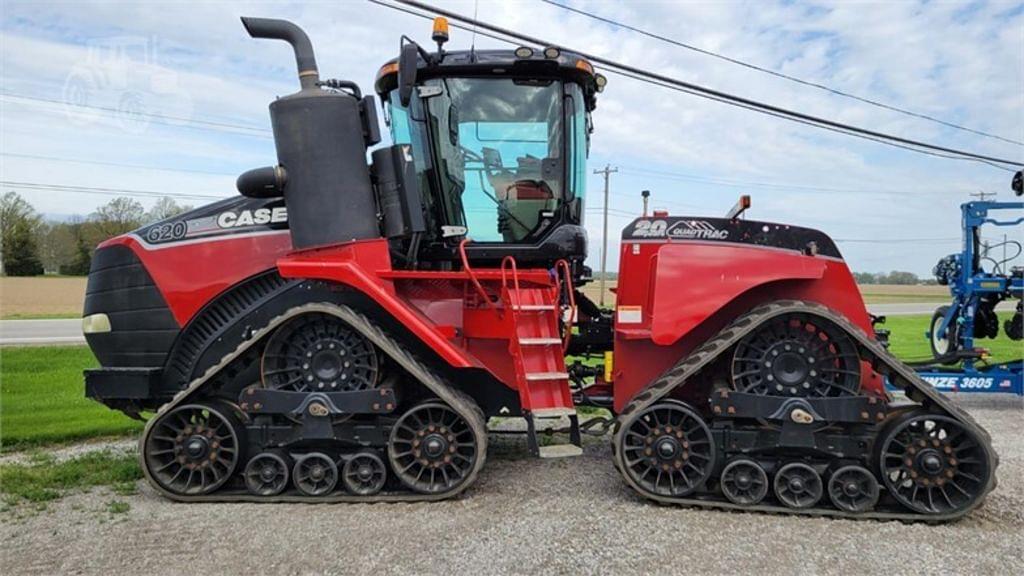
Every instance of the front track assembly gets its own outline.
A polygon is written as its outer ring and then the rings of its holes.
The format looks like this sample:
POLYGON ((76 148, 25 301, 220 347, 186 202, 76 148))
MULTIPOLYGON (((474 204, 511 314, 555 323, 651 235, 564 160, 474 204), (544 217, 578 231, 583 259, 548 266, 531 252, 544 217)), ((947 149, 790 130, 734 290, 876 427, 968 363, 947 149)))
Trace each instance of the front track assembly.
POLYGON ((866 519, 939 522, 956 520, 978 507, 996 484, 995 471, 998 461, 987 433, 968 415, 843 317, 823 305, 799 301, 779 301, 761 306, 738 318, 632 399, 619 416, 613 436, 613 461, 627 483, 640 494, 657 502, 706 508, 866 519), (862 360, 904 392, 914 404, 897 406, 859 391, 859 366, 862 360), (696 388, 724 364, 730 368, 731 385, 713 384, 706 404, 679 401, 684 384, 696 388))
POLYGON ((140 459, 146 479, 160 494, 177 501, 332 502, 418 501, 450 498, 470 487, 486 459, 487 439, 484 415, 470 397, 451 386, 366 317, 349 307, 326 303, 313 303, 295 307, 270 321, 167 403, 149 421, 140 440, 140 459), (219 390, 225 374, 245 373, 243 365, 258 361, 261 384, 244 387, 234 402, 219 390), (410 401, 403 401, 400 386, 412 380, 417 388, 410 401), (392 377, 381 377, 383 361, 392 369, 392 377), (349 430, 342 439, 337 431, 342 429, 349 430))

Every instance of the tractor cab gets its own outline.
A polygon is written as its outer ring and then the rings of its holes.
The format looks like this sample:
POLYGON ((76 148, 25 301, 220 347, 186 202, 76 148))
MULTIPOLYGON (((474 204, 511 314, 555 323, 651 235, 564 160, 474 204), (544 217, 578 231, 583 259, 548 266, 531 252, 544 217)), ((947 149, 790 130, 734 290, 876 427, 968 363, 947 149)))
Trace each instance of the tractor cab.
MULTIPOLYGON (((525 265, 543 267, 564 258, 581 266, 586 253, 586 234, 582 225, 591 112, 604 81, 586 60, 557 48, 445 52, 440 40, 437 52, 430 53, 405 38, 401 57, 382 66, 375 84, 394 143, 410 151, 415 168, 415 181, 424 205, 424 232, 415 249, 418 265, 442 267, 459 259, 458 246, 465 237, 473 241, 465 248, 473 264, 496 263, 510 255, 525 265)), ((434 39, 440 39, 436 25, 434 39)))

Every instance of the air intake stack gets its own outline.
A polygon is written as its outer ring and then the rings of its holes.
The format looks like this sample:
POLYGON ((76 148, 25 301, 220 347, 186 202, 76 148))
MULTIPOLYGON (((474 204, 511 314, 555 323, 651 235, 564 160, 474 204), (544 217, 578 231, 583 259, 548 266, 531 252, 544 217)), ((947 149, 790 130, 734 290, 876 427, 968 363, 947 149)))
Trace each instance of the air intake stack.
POLYGON ((238 178, 239 191, 246 196, 270 196, 283 194, 287 208, 292 242, 296 250, 380 237, 375 199, 366 160, 366 149, 379 139, 372 96, 363 99, 355 83, 332 81, 321 83, 310 39, 300 27, 285 20, 242 17, 242 22, 251 37, 285 40, 294 50, 300 84, 300 92, 276 99, 269 107, 279 167, 250 171, 238 178))

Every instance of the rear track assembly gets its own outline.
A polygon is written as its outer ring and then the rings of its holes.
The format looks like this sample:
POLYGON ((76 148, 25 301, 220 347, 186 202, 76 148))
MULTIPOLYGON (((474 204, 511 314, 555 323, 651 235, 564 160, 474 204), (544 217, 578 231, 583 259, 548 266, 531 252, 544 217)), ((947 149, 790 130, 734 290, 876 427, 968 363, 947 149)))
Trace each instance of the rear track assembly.
MULTIPOLYGON (((821 304, 799 301, 778 301, 758 307, 737 319, 635 396, 618 417, 612 442, 614 463, 627 483, 644 497, 663 503, 717 509, 867 519, 940 522, 958 519, 977 507, 996 485, 995 470, 999 460, 991 446, 989 435, 968 414, 938 392, 848 320, 821 304), (770 483, 763 469, 754 461, 741 456, 727 465, 720 478, 722 495, 705 487, 716 477, 710 470, 715 454, 696 459, 698 447, 675 456, 674 444, 705 440, 707 427, 701 419, 688 428, 656 429, 649 452, 644 453, 643 433, 655 419, 664 427, 666 406, 681 414, 696 415, 690 407, 669 397, 672 392, 689 381, 756 330, 781 316, 794 314, 830 322, 851 339, 858 354, 921 408, 889 415, 877 437, 879 458, 870 464, 876 470, 884 460, 882 478, 892 499, 903 506, 872 510, 878 499, 879 485, 874 475, 861 466, 849 466, 832 471, 830 478, 806 464, 788 463, 775 473, 775 483, 770 483), (784 505, 759 503, 770 491, 784 505), (640 459, 662 464, 649 470, 640 459), (661 440, 678 434, 677 443, 661 440), (965 495, 962 486, 974 491, 965 495)), ((867 420, 883 420, 881 405, 864 401, 855 411, 867 420)), ((667 424, 686 423, 681 415, 667 424)))

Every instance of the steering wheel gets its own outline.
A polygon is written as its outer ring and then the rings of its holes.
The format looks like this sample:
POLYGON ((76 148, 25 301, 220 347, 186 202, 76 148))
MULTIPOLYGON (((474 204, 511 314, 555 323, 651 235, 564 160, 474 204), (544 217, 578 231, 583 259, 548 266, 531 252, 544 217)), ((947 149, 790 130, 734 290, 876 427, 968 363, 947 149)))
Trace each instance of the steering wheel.
POLYGON ((478 153, 460 144, 459 149, 465 161, 476 162, 483 164, 485 164, 484 157, 478 153))

